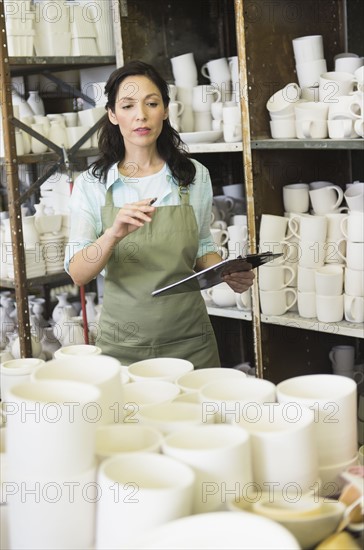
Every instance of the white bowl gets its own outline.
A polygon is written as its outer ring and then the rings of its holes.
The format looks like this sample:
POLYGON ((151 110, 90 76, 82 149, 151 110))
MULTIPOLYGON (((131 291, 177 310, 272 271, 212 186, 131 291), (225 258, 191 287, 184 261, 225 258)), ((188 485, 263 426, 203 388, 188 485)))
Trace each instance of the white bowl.
POLYGON ((189 361, 176 358, 164 358, 155 358, 136 362, 129 365, 128 374, 133 381, 154 380, 174 381, 179 377, 194 370, 194 365, 189 361))
POLYGON ((205 422, 213 423, 214 419, 212 415, 206 419, 203 418, 203 413, 202 406, 196 403, 178 402, 172 401, 174 402, 147 406, 141 411, 139 415, 141 422, 145 423, 159 430, 166 435, 176 430, 193 425, 201 424, 205 422))
MULTIPOLYGON (((309 549, 314 547, 320 542, 332 534, 337 527, 344 513, 346 507, 342 502, 326 499, 320 499, 321 503, 321 507, 315 512, 309 514, 293 517, 285 517, 279 518, 277 516, 274 520, 283 526, 294 535, 303 550, 309 549)), ((237 503, 233 501, 228 503, 228 508, 233 511, 239 511, 243 512, 247 510, 251 510, 252 506, 243 501, 237 503)), ((260 513, 264 515, 261 508, 260 513)), ((254 508, 257 512, 257 507, 254 508)))
POLYGON ((184 517, 165 524, 148 532, 137 541, 131 548, 140 550, 147 549, 156 549, 161 550, 165 549, 196 550, 207 549, 224 550, 228 549, 251 550, 274 549, 285 550, 299 550, 300 546, 291 533, 279 524, 261 516, 244 512, 213 512, 184 517))
POLYGON ((209 368, 199 369, 181 376, 176 381, 176 383, 182 392, 191 392, 193 391, 198 392, 204 385, 217 379, 228 379, 235 378, 240 379, 247 376, 246 374, 233 368, 216 368, 213 367, 209 368))

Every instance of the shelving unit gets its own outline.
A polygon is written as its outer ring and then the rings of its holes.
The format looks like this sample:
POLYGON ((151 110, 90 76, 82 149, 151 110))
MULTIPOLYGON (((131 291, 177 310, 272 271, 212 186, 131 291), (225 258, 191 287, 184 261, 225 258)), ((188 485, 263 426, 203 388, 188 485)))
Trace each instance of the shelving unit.
MULTIPOLYGON (((215 176, 228 167, 230 171, 223 176, 230 177, 232 172, 244 175, 249 236, 249 252, 257 252, 260 218, 263 213, 283 215, 282 189, 285 184, 302 181, 329 180, 342 186, 355 179, 364 180, 364 139, 332 140, 271 140, 266 102, 273 92, 296 79, 292 45, 293 37, 315 34, 323 35, 326 59, 330 71, 335 54, 345 51, 354 51, 364 56, 364 47, 361 26, 363 11, 362 0, 242 0, 169 0, 129 0, 120 2, 121 14, 116 55, 117 65, 138 58, 153 64, 169 82, 174 81, 169 58, 193 51, 198 68, 210 59, 238 55, 239 61, 243 136, 242 143, 195 143, 186 145, 189 152, 202 160, 215 176)), ((252 344, 257 375, 277 382, 289 376, 330 371, 328 353, 332 346, 340 344, 355 345, 363 357, 364 328, 345 321, 326 325, 314 319, 304 319, 294 312, 279 317, 260 315, 258 283, 254 282, 252 312, 208 306, 208 313, 220 322, 244 327, 245 335, 252 344)), ((10 58, 12 75, 33 74, 41 69, 58 71, 64 66, 75 68, 115 63, 115 58, 10 58)), ((27 155, 17 158, 18 163, 43 163, 56 161, 58 157, 54 152, 41 155, 27 155)), ((77 151, 77 157, 95 156, 97 149, 77 151)))
MULTIPOLYGON (((116 58, 120 59, 120 55, 116 56, 32 57, 8 57, 5 19, 3 2, 0 8, 0 31, 2 39, 0 48, 1 74, 1 99, 4 135, 5 158, 0 159, 0 163, 5 165, 7 181, 8 203, 12 240, 14 263, 14 281, 2 279, 0 283, 3 288, 14 288, 17 305, 21 354, 24 358, 31 356, 30 328, 27 295, 29 289, 42 286, 48 294, 51 287, 71 282, 70 277, 65 273, 53 274, 49 276, 27 279, 25 267, 25 263, 21 215, 21 205, 32 193, 36 192, 48 176, 44 175, 32 184, 30 188, 21 195, 18 176, 18 164, 53 163, 47 172, 49 175, 69 162, 68 169, 74 157, 82 158, 97 153, 97 149, 77 151, 83 142, 83 138, 69 150, 69 158, 66 157, 61 149, 55 146, 53 152, 40 155, 30 154, 16 157, 15 128, 18 122, 13 115, 11 88, 11 78, 17 76, 26 76, 34 74, 43 74, 58 84, 60 89, 72 92, 73 97, 85 98, 91 105, 95 103, 79 90, 75 90, 58 78, 53 76, 51 72, 60 72, 68 70, 94 67, 104 65, 115 65, 116 58)), ((120 21, 118 17, 113 22, 114 28, 118 29, 120 34, 120 21)), ((120 39, 116 44, 120 46, 120 39)), ((23 130, 27 131, 25 126, 23 130)))

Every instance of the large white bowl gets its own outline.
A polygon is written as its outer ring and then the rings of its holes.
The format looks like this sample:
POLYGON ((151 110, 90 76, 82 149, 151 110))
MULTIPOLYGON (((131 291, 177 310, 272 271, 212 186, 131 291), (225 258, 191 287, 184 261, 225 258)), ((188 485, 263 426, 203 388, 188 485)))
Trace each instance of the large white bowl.
MULTIPOLYGON (((325 498, 320 500, 322 506, 315 512, 297 517, 276 517, 275 521, 283 526, 294 535, 303 550, 309 549, 314 547, 320 542, 332 534, 337 527, 344 513, 346 507, 343 503, 325 498)), ((233 501, 229 501, 228 508, 234 512, 240 511, 241 512, 252 511, 254 504, 250 505, 243 501, 237 502, 233 501)), ((263 507, 259 507, 255 505, 255 512, 259 510, 260 514, 265 515, 263 512, 263 507)))
POLYGON ((161 380, 173 382, 181 376, 194 370, 194 365, 189 361, 176 358, 156 358, 139 361, 129 365, 128 373, 132 381, 161 380))
POLYGON ((176 381, 176 383, 182 392, 198 392, 204 385, 217 379, 226 379, 235 378, 240 379, 246 377, 246 374, 238 370, 231 368, 216 368, 212 367, 210 368, 199 369, 181 376, 176 381))
POLYGON ((211 549, 220 550, 261 550, 265 549, 276 550, 301 550, 298 542, 290 532, 279 524, 261 516, 245 512, 214 512, 212 513, 198 514, 182 518, 165 524, 151 531, 137 541, 131 548, 142 550, 148 549, 193 550, 211 549))

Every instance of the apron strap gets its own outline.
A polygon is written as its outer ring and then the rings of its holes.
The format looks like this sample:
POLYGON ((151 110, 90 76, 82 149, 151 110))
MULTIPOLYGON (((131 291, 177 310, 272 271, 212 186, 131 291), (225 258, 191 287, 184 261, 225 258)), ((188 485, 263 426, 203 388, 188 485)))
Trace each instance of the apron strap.
POLYGON ((183 186, 179 185, 178 188, 178 193, 181 201, 181 205, 184 206, 189 206, 190 202, 189 201, 189 186, 183 186))
POLYGON ((112 186, 110 186, 107 191, 106 194, 105 202, 105 206, 114 206, 112 194, 112 186))

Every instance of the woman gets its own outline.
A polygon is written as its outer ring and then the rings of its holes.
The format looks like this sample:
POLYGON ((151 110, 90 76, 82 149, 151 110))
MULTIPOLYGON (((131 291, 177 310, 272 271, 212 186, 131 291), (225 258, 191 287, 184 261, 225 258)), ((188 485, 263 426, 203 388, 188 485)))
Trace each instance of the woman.
MULTIPOLYGON (((135 60, 113 72, 105 87, 107 113, 99 131, 100 158, 76 179, 71 201, 71 231, 65 267, 76 284, 83 286, 105 269, 104 297, 97 342, 104 353, 118 358, 124 364, 154 357, 177 357, 190 360, 196 368, 220 366, 216 342, 203 299, 198 291, 168 296, 152 297, 150 292, 220 262, 221 258, 215 251, 209 228, 212 199, 211 181, 207 169, 195 160, 190 159, 181 146, 179 135, 171 126, 168 119, 168 85, 152 66, 135 60)), ((254 275, 250 272, 230 274, 225 280, 236 292, 243 292, 251 286, 254 275)))

